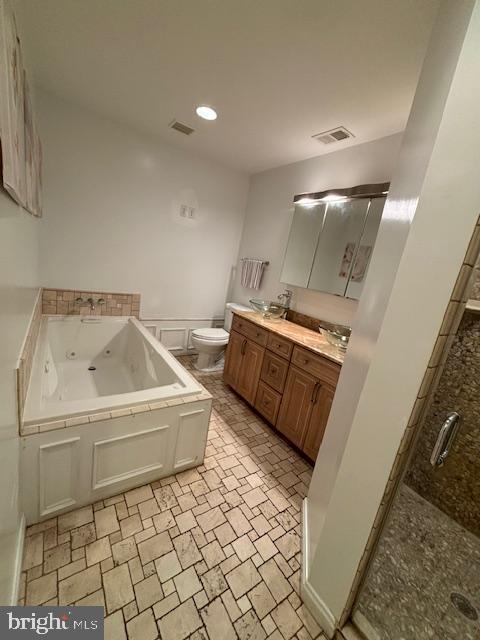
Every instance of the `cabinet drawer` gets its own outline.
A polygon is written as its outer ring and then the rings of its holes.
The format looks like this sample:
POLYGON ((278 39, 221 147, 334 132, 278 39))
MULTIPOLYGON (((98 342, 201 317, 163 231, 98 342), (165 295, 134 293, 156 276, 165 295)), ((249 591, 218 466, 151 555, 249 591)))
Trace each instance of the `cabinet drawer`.
POLYGON ((274 425, 276 424, 279 409, 281 402, 281 395, 272 389, 262 381, 259 381, 255 404, 256 409, 264 416, 267 421, 274 425))
POLYGON ((264 357, 261 375, 261 379, 278 392, 283 392, 288 371, 289 363, 282 358, 279 357, 267 350, 264 357))
POLYGON ((240 333, 254 342, 262 346, 266 346, 269 332, 255 324, 241 317, 234 315, 232 325, 232 329, 240 333))
POLYGON ((267 346, 268 350, 269 349, 275 353, 289 360, 291 356, 293 349, 293 343, 289 340, 281 337, 275 334, 276 333, 269 332, 267 346))
POLYGON ((341 366, 319 355, 315 354, 308 350, 297 346, 293 348, 292 363, 301 369, 308 372, 316 377, 320 380, 335 386, 337 383, 341 367, 341 366))

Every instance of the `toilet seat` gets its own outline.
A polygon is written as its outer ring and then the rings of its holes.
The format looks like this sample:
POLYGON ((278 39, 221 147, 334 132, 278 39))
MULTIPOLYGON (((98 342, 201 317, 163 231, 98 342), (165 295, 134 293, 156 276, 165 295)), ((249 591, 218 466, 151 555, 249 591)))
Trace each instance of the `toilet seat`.
POLYGON ((192 331, 192 337, 197 338, 201 340, 214 342, 221 343, 228 341, 229 336, 228 332, 221 328, 200 328, 192 331))

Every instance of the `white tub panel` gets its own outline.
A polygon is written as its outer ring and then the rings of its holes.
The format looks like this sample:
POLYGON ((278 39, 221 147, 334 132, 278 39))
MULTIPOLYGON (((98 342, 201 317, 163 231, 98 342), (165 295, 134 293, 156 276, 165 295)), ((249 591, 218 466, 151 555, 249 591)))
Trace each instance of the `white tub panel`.
POLYGON ((200 465, 203 461, 212 401, 208 399, 155 410, 22 437, 21 474, 22 503, 28 525, 38 521, 119 493, 190 467, 200 465))
POLYGON ((78 486, 77 482, 79 463, 79 453, 80 437, 75 437, 39 446, 38 480, 39 488, 39 513, 40 517, 48 516, 61 510, 74 507, 78 500, 78 486))
MULTIPOLYGON (((193 411, 180 413, 175 451, 174 468, 175 473, 182 469, 200 464, 199 460, 203 458, 206 442, 206 432, 202 433, 198 426, 205 421, 205 409, 201 409, 193 411)), ((207 423, 209 418, 207 415, 207 423)))
POLYGON ((95 490, 118 484, 129 479, 133 480, 150 472, 154 471, 162 475, 168 470, 169 446, 169 431, 173 428, 168 424, 162 426, 99 441, 93 443, 93 475, 92 489, 95 490))

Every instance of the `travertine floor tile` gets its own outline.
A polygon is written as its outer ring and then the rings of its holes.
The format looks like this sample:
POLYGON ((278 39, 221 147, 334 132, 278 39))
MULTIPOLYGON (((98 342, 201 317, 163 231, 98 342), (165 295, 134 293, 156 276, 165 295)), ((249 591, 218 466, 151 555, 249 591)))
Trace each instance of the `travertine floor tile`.
POLYGON ((194 568, 190 567, 173 578, 176 589, 181 602, 186 600, 198 592, 202 590, 202 586, 199 580, 194 568))
POLYGON ((168 532, 162 532, 138 544, 138 550, 142 564, 145 564, 154 560, 160 557, 171 550, 172 550, 173 546, 171 539, 168 532))
POLYGON ((288 601, 289 600, 285 600, 272 611, 271 615, 278 628, 280 629, 285 640, 289 640, 301 627, 302 625, 301 621, 288 601))
POLYGON ((234 596, 237 599, 252 589, 261 579, 260 575, 250 559, 248 559, 236 568, 231 571, 226 577, 227 581, 234 596))
POLYGON ((163 598, 163 594, 158 577, 155 574, 136 584, 134 588, 136 601, 138 606, 138 610, 142 611, 147 608, 158 602, 163 598))
POLYGON ((210 640, 235 640, 236 634, 225 607, 220 598, 218 598, 202 609, 202 618, 209 636, 210 640))
POLYGON ((40 532, 26 537, 23 560, 23 570, 26 571, 38 565, 42 564, 43 560, 44 540, 44 532, 40 532))
POLYGON ((26 605, 41 605, 57 595, 57 579, 55 573, 51 573, 51 574, 35 579, 27 583, 26 596, 26 605))
POLYGON ((110 542, 108 537, 104 537, 86 546, 86 560, 88 566, 98 563, 104 560, 112 555, 111 549, 110 542))
POLYGON ((104 621, 104 632, 105 640, 127 640, 127 636, 124 624, 123 616, 121 611, 118 611, 106 617, 104 621))
POLYGON ((108 640, 207 640, 290 640, 309 640, 320 636, 320 629, 298 597, 300 569, 300 507, 311 477, 311 467, 302 459, 240 399, 224 385, 220 374, 202 374, 192 371, 192 358, 182 358, 182 362, 207 386, 214 398, 214 403, 204 464, 171 477, 162 479, 32 526, 27 530, 20 602, 30 604, 72 604, 105 606, 105 639, 108 640))
POLYGON ((154 640, 159 637, 156 623, 151 609, 150 608, 132 619, 127 624, 128 640, 154 640))
POLYGON ((122 607, 134 599, 134 594, 127 564, 123 564, 109 571, 103 575, 103 581, 108 613, 112 612, 122 607))
POLYGON ((193 599, 189 599, 159 620, 159 627, 162 638, 170 640, 182 640, 190 635, 197 629, 201 627, 202 623, 195 605, 193 599))
POLYGON ((71 604, 96 591, 102 587, 99 564, 74 574, 59 582, 59 605, 71 604))
POLYGON ((101 538, 110 534, 120 529, 115 507, 113 505, 95 512, 95 523, 97 535, 97 538, 101 538))
POLYGON ((76 528, 93 521, 93 511, 92 506, 87 506, 63 515, 59 516, 58 521, 58 533, 61 534, 74 528, 76 528))
POLYGON ((159 577, 161 582, 164 582, 169 580, 181 572, 182 568, 179 562, 177 555, 175 551, 171 551, 155 561, 155 566, 159 577))

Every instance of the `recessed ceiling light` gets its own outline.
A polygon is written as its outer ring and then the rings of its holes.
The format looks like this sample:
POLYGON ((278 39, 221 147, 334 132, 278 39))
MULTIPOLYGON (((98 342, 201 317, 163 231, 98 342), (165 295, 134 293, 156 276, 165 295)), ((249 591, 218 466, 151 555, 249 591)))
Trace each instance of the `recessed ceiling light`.
POLYGON ((196 112, 198 116, 204 119, 209 120, 214 120, 217 118, 217 114, 215 110, 212 108, 208 106, 204 105, 201 105, 196 108, 196 112))

